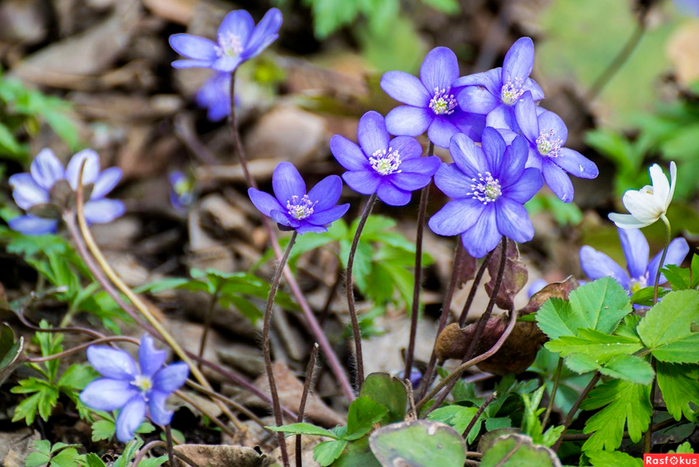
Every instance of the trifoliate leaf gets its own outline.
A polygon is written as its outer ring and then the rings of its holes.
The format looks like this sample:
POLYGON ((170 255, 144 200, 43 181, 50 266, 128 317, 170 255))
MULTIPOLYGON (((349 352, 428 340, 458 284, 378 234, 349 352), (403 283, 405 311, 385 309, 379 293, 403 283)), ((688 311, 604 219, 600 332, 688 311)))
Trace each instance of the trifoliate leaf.
MULTIPOLYGON (((430 420, 444 423, 450 426, 462 436, 475 415, 478 411, 478 407, 466 407, 455 405, 444 407, 435 410, 428 415, 427 419, 430 420)), ((481 416, 474 425, 467 437, 468 444, 471 444, 479 434, 483 417, 481 416)))

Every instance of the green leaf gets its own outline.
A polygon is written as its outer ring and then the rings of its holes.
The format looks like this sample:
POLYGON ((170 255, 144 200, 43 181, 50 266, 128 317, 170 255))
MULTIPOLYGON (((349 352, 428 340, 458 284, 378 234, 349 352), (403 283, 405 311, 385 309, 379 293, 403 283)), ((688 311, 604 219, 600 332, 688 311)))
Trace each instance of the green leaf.
POLYGON ((24 339, 21 335, 17 341, 15 341, 14 331, 5 323, 0 324, 0 386, 4 382, 20 363, 19 357, 22 353, 24 346, 24 339))
POLYGON ((657 362, 657 380, 669 413, 678 421, 684 416, 691 421, 696 422, 696 416, 695 409, 696 405, 699 400, 699 366, 693 365, 683 365, 661 362, 657 362))
POLYGON ((643 348, 637 339, 621 336, 614 336, 594 330, 581 328, 577 330, 579 337, 569 336, 563 336, 557 339, 550 341, 546 344, 546 348, 551 351, 559 353, 564 357, 574 354, 583 354, 593 358, 600 363, 603 363, 618 355, 629 355, 643 348))
POLYGON ((621 444, 625 426, 627 425, 630 439, 634 442, 638 442, 650 424, 652 409, 650 401, 650 385, 641 385, 619 380, 612 380, 593 389, 581 405, 582 410, 600 410, 588 419, 584 428, 584 433, 588 434, 593 433, 583 446, 583 451, 610 450, 616 450, 621 444))
POLYGON ((365 396, 387 408, 387 412, 383 423, 391 423, 405 420, 406 409, 408 401, 407 392, 405 385, 402 381, 394 376, 387 373, 372 373, 366 377, 363 384, 360 392, 360 396, 365 396))
POLYGON ((351 441, 362 437, 370 431, 375 423, 379 423, 388 413, 388 408, 366 396, 361 396, 351 403, 348 415, 347 434, 344 438, 351 441))
POLYGON ((345 440, 335 440, 323 442, 315 446, 314 451, 314 460, 323 467, 327 467, 337 460, 340 457, 347 446, 348 442, 345 440))
POLYGON ((71 447, 61 450, 57 455, 53 456, 50 463, 51 467, 78 467, 81 456, 78 453, 76 449, 71 447))
POLYGON ((441 12, 451 15, 458 13, 461 9, 457 0, 423 0, 423 4, 424 3, 441 12))
POLYGON ((273 431, 286 433, 289 434, 300 434, 322 436, 338 439, 338 437, 335 433, 320 427, 307 423, 296 423, 282 426, 267 426, 266 428, 273 431))
POLYGON ((26 152, 15 138, 11 130, 7 126, 0 122, 0 153, 12 157, 13 159, 22 160, 26 157, 26 152))
POLYGON ((405 465, 413 467, 463 467, 465 460, 465 448, 464 441, 458 433, 448 426, 437 422, 424 420, 417 420, 389 425, 378 430, 371 435, 369 442, 373 453, 383 466, 390 466, 405 465))
POLYGON ((534 445, 531 439, 525 436, 516 434, 496 438, 491 445, 485 452, 481 462, 480 467, 561 467, 561 463, 555 453, 550 449, 544 446, 534 445))
POLYGON ((25 467, 35 467, 44 466, 48 464, 50 460, 51 454, 51 443, 47 440, 34 440, 33 445, 34 451, 30 453, 27 457, 25 461, 25 467))
POLYGON ((699 362, 699 333, 692 333, 691 326, 699 320, 699 291, 693 290, 685 290, 670 293, 651 309, 638 326, 638 333, 646 347, 650 349, 653 356, 660 361, 675 363, 694 363, 699 362))
POLYGON ((649 362, 644 359, 637 356, 629 355, 619 355, 606 362, 600 370, 602 374, 615 378, 643 385, 649 384, 653 381, 655 374, 652 367, 649 362))
POLYGON ((90 366, 81 364, 74 364, 67 368, 58 381, 57 386, 77 390, 81 390, 85 388, 85 386, 99 376, 90 366))
MULTIPOLYGON (((447 424, 463 436, 473 418, 478 411, 478 407, 465 407, 457 405, 453 405, 433 410, 426 419, 447 424)), ((467 437, 467 441, 470 445, 479 434, 482 422, 484 417, 482 415, 476 422, 467 437)))
POLYGON ((155 457, 144 459, 139 462, 138 467, 158 467, 168 461, 168 455, 162 455, 164 456, 155 457))
POLYGON ((537 313, 537 322, 541 330, 552 339, 556 339, 562 336, 577 336, 579 328, 592 329, 609 334, 617 327, 622 318, 631 312, 632 308, 627 293, 616 280, 606 277, 584 285, 570 293, 569 301, 552 298, 547 301, 537 313))
POLYGON ((87 467, 106 467, 105 463, 102 460, 97 454, 91 453, 87 453, 85 456, 87 467))
POLYGON ((675 265, 667 265, 662 269, 662 273, 671 285, 673 290, 684 290, 692 288, 691 286, 690 269, 681 268, 675 265))
MULTIPOLYGON (((639 290, 632 295, 631 300, 632 303, 637 305, 650 307, 654 305, 654 287, 646 287, 639 290)), ((670 291, 666 289, 660 288, 658 290, 658 297, 661 298, 668 294, 670 291)))
POLYGON ((597 451, 587 451, 586 454, 589 459, 592 466, 595 467, 643 467, 643 460, 635 458, 625 453, 616 451, 617 452, 597 451))
POLYGON ((382 467, 372 452, 369 446, 369 437, 364 437, 350 443, 349 444, 344 452, 333 465, 333 467, 382 467))
POLYGON ((98 420, 91 425, 92 429, 92 433, 91 440, 95 442, 112 439, 115 434, 115 422, 108 420, 98 420))
POLYGON ((254 324, 263 317, 262 311, 254 304, 250 301, 242 297, 234 295, 226 295, 225 299, 234 305, 237 310, 247 318, 254 324))
POLYGON ((683 444, 679 445, 677 449, 673 451, 673 450, 669 451, 669 453, 674 453, 695 454, 694 450, 689 442, 684 442, 683 444))
POLYGON ((524 404, 523 429, 524 433, 532 438, 532 442, 536 444, 542 444, 543 436, 542 426, 539 417, 545 409, 543 408, 539 408, 545 389, 544 385, 532 394, 523 394, 522 397, 524 404))

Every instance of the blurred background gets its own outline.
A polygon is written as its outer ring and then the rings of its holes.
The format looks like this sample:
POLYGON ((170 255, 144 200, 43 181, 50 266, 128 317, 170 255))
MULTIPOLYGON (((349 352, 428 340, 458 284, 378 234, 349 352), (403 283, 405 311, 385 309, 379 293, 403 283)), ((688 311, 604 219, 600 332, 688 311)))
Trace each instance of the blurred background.
MULTIPOLYGON (((64 162, 79 149, 90 147, 99 152, 103 167, 119 166, 125 175, 113 196, 125 200, 127 214, 111 224, 94 226, 97 238, 122 276, 135 288, 167 276, 186 276, 191 268, 214 268, 224 272, 252 271, 261 266, 267 241, 257 213, 249 202, 225 113, 227 83, 207 82, 212 72, 203 69, 175 70, 169 64, 178 57, 168 44, 169 35, 182 32, 214 38, 218 24, 229 10, 244 8, 258 21, 272 5, 281 8, 284 18, 279 40, 262 55, 239 68, 236 100, 244 141, 255 178, 266 189, 277 162, 291 160, 311 183, 342 170, 329 153, 328 141, 335 132, 354 140, 358 118, 371 108, 384 114, 396 104, 377 86, 382 73, 391 69, 416 73, 426 53, 435 46, 449 46, 459 57, 462 75, 499 66, 509 46, 521 36, 532 36, 536 46, 534 77, 547 94, 541 105, 560 114, 569 128, 569 146, 582 152, 601 167, 597 180, 574 179, 575 203, 564 204, 545 191, 527 204, 537 233, 533 241, 520 247, 530 268, 529 279, 561 280, 572 274, 582 279, 577 250, 588 244, 624 263, 616 230, 605 216, 621 209, 620 194, 648 183, 647 167, 655 161, 667 168, 671 159, 678 163, 677 193, 669 214, 675 235, 684 235, 693 247, 699 238, 697 200, 699 165, 699 22, 697 2, 663 0, 290 0, 234 2, 194 0, 1 0, 0 11, 0 215, 6 220, 18 214, 6 178, 25 169, 40 149, 50 146, 64 162)), ((358 285, 378 308, 365 309, 365 335, 389 333, 384 315, 402 314, 412 290, 412 260, 400 255, 411 247, 394 239, 390 249, 377 245, 366 267, 389 290, 371 290, 368 283, 358 285)), ((343 304, 333 294, 338 263, 332 246, 294 260, 309 298, 316 311, 343 313, 343 304)), ((33 289, 38 273, 25 262, 32 256, 9 228, 1 227, 0 279, 11 298, 33 289)), ((428 315, 436 314, 449 273, 454 239, 439 238, 427 232, 426 249, 430 256, 423 297, 428 315)), ((377 223, 377 231, 414 238, 417 199, 403 209, 378 206, 374 212, 392 217, 396 222, 377 223)), ((165 310, 200 319, 201 304, 161 297, 165 310)), ((220 331, 256 340, 254 331, 224 320, 220 331)), ((652 254, 660 250, 663 236, 661 224, 647 229, 652 254)), ((363 199, 347 188, 344 197, 352 203, 350 219, 361 211, 363 199)), ((428 214, 436 212, 446 199, 434 188, 428 214)), ((459 309, 465 297, 456 298, 454 308, 459 309)), ((447 151, 437 153, 449 161, 447 151)))

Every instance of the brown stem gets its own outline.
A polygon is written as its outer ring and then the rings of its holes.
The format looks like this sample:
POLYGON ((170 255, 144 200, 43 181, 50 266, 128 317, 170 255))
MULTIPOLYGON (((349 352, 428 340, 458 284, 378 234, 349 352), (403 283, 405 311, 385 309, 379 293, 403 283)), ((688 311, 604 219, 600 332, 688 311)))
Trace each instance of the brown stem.
MULTIPOLYGON (((211 326, 211 322, 214 308, 219 297, 220 291, 217 287, 215 293, 211 296, 211 300, 205 316, 204 327, 200 342, 199 350, 198 354, 199 358, 203 358, 204 353, 206 345, 208 334, 211 326)), ((201 361, 198 364, 199 369, 201 369, 201 361)))
POLYGON ((544 431, 548 422, 553 407, 556 394, 559 386, 560 380, 563 364, 563 358, 559 357, 557 367, 554 378, 554 385, 551 392, 549 401, 542 423, 542 431, 544 431))
MULTIPOLYGON (((280 284, 282 274, 297 236, 297 232, 294 231, 285 250, 284 254, 278 265, 273 278, 264 313, 263 330, 263 351, 266 371, 268 378, 270 393, 272 398, 273 412, 277 426, 282 426, 284 423, 276 384, 273 371, 273 363, 271 358, 270 343, 270 332, 274 300, 280 284)), ((284 435, 280 431, 277 435, 280 447, 284 467, 289 467, 289 460, 286 443, 284 439, 284 435)))
POLYGON ((322 310, 320 314, 319 323, 322 327, 330 314, 330 308, 338 288, 342 282, 342 278, 341 263, 338 267, 337 276, 335 280, 329 290, 322 310))
MULTIPOLYGON (((150 442, 144 446, 139 452, 135 458, 132 464, 133 467, 138 467, 138 465, 147 453, 154 448, 159 447, 166 448, 166 443, 160 440, 156 440, 150 442)), ((174 451, 174 456, 179 458, 192 467, 200 467, 197 463, 192 460, 187 456, 177 451, 174 451)))
POLYGON ((494 392, 486 398, 482 404, 478 409, 478 410, 469 423, 463 435, 463 439, 468 439, 468 436, 480 417, 488 406, 496 399, 498 395, 497 392, 494 392))
POLYGON ((376 192, 369 198, 362 214, 356 230, 353 239, 349 253, 345 281, 348 309, 351 321, 352 330, 355 347, 356 373, 356 382, 357 392, 361 389, 364 378, 364 373, 362 347, 360 328, 356 310, 354 295, 353 267, 356 252, 360 239, 362 231, 368 219, 377 198, 376 192))
MULTIPOLYGON (((319 344, 331 369, 339 383, 346 398, 351 402, 355 397, 354 392, 347 376, 341 365, 337 356, 317 320, 291 270, 287 267, 284 271, 285 278, 288 286, 300 307, 315 339, 319 344)), ((257 183, 249 172, 247 160, 240 136, 234 102, 235 90, 235 73, 232 74, 231 79, 230 97, 231 101, 231 112, 230 119, 234 142, 248 187, 257 188, 257 183)), ((268 218, 263 215, 262 220, 269 242, 278 260, 282 259, 282 252, 278 244, 277 237, 268 218)))
POLYGON ((601 378, 601 373, 595 371, 595 374, 589 383, 579 396, 570 410, 567 415, 566 419, 564 423, 564 429, 560 436, 552 448, 556 453, 558 450, 563 440, 564 435, 571 424, 576 413, 580 406, 582 402, 588 394, 594 387, 601 378))
POLYGON ((173 393, 174 394, 185 402, 193 407, 210 420, 220 428, 224 432, 231 437, 235 437, 235 432, 230 429, 226 424, 222 422, 214 415, 205 408, 199 404, 180 390, 178 390, 173 393))
POLYGON ((214 391, 209 390, 195 382, 188 379, 186 383, 189 386, 199 391, 228 405, 237 411, 243 414, 259 425, 262 428, 272 433, 271 430, 268 430, 265 423, 251 411, 244 406, 221 394, 214 391))
MULTIPOLYGON (((166 425, 163 427, 166 435, 166 440, 168 456, 169 462, 171 467, 175 467, 174 459, 173 444, 173 440, 170 425, 166 425)), ((138 467, 137 465, 134 467, 138 467)))
MULTIPOLYGON (((302 395, 300 402, 297 423, 303 423, 305 409, 307 400, 312 384, 315 365, 319 350, 319 346, 316 342, 311 351, 302 395)), ((296 467, 303 467, 302 456, 302 435, 298 434, 295 439, 296 447, 295 460, 296 458, 296 467)))
POLYGON ((112 336, 98 339, 85 343, 62 352, 42 357, 26 357, 22 360, 29 363, 40 363, 57 359, 82 351, 93 345, 102 344, 112 342, 127 342, 139 345, 139 342, 134 338, 123 336, 112 336))
POLYGON ((459 319, 459 326, 463 328, 465 325, 471 307, 475 298, 478 288, 493 254, 492 250, 485 257, 477 272, 473 282, 459 319))
POLYGON ((514 447, 494 466, 497 467, 503 467, 510 459, 519 449, 523 443, 522 439, 518 439, 514 447))
MULTIPOLYGON (((421 190, 417 224, 415 257, 413 299, 412 302, 410 331, 408 348, 406 354, 404 378, 409 383, 412 370, 419 314, 420 297, 420 293, 422 282, 422 256, 424 227, 425 223, 429 192, 431 182, 421 190)), ((428 158, 434 154, 434 144, 430 141, 428 149, 428 158)))

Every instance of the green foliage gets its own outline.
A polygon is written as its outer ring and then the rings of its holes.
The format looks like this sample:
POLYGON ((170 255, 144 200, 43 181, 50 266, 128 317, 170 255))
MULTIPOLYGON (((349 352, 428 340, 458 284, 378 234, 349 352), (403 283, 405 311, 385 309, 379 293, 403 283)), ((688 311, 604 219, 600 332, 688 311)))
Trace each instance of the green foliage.
POLYGON ((19 358, 22 352, 24 345, 24 339, 21 335, 19 339, 15 339, 14 331, 5 322, 0 325, 0 386, 20 363, 19 358))
POLYGON ((566 203, 562 201, 556 196, 550 193, 537 193, 531 200, 526 203, 526 207, 530 215, 532 216, 541 211, 548 211, 561 226, 572 225, 578 225, 582 219, 582 212, 578 206, 573 202, 566 203))
MULTIPOLYGON (((91 423, 92 433, 91 440, 95 442, 106 440, 112 440, 114 437, 116 429, 114 416, 106 412, 100 411, 91 412, 89 418, 93 419, 98 418, 91 423)), ((134 432, 138 434, 147 434, 155 431, 155 427, 148 421, 144 421, 134 432)))
MULTIPOLYGON (((433 411, 428 415, 427 419, 430 420, 443 423, 451 427, 461 435, 463 436, 470 423, 478 411, 478 407, 466 407, 459 405, 449 405, 451 406, 441 407, 433 411)), ((484 417, 480 416, 469 433, 466 438, 469 444, 474 442, 480 431, 484 417)))
POLYGON ((643 460, 635 458, 625 453, 620 452, 596 451, 589 451, 585 453, 589 459, 592 466, 595 467, 643 467, 643 460))
POLYGON ((71 445, 63 443, 57 443, 52 446, 50 442, 46 440, 37 440, 33 442, 33 450, 26 458, 25 463, 25 467, 77 467, 84 464, 85 460, 85 456, 78 453, 75 447, 80 447, 80 445, 71 445))
POLYGON ((658 385, 661 390, 668 411, 678 422, 684 416, 692 422, 696 422, 696 410, 699 403, 699 365, 684 365, 661 362, 657 362, 657 379, 658 385))
POLYGON ((531 437, 533 443, 539 445, 550 447, 555 443, 563 431, 564 426, 550 427, 544 434, 542 425, 539 417, 545 412, 545 408, 539 408, 544 393, 545 387, 543 386, 530 395, 526 394, 522 395, 525 407, 522 429, 524 433, 531 437))
MULTIPOLYGON (((581 375, 564 366, 562 367, 559 382, 559 386, 556 394, 554 403, 556 407, 560 408, 563 413, 568 413, 581 392, 587 385, 592 377, 589 373, 581 375)), ((556 371, 558 359, 558 355, 551 352, 544 347, 539 352, 535 361, 529 369, 529 371, 536 372, 545 382, 546 392, 550 397, 554 384, 554 376, 556 371)))
POLYGON ((403 421, 405 417, 408 400, 407 391, 404 383, 399 379, 387 373, 372 373, 366 377, 363 384, 360 392, 360 396, 364 396, 386 407, 387 411, 385 418, 381 420, 382 424, 403 421))
POLYGON ((561 463, 555 453, 545 446, 538 446, 528 437, 521 435, 508 435, 496 439, 489 448, 485 452, 481 462, 481 467, 560 467, 561 463))

